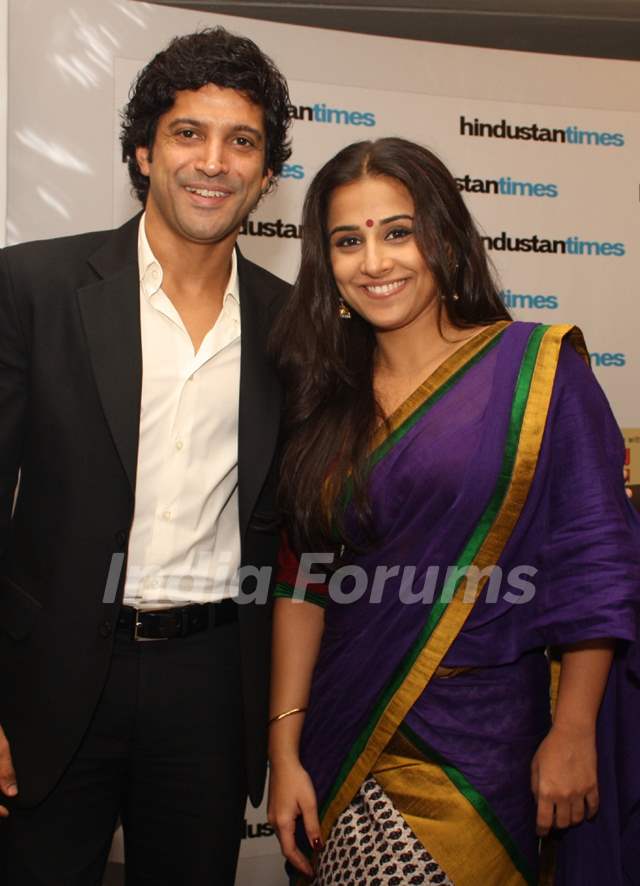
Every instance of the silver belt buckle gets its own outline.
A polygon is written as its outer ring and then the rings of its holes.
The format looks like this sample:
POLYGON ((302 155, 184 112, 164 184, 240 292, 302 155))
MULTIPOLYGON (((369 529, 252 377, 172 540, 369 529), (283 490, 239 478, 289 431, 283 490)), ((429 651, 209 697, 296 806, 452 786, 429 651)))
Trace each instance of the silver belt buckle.
POLYGON ((149 611, 159 611, 157 610, 142 610, 135 608, 135 624, 133 638, 135 642, 161 641, 165 641, 169 639, 168 637, 145 637, 139 636, 138 631, 142 624, 139 617, 142 612, 149 611))

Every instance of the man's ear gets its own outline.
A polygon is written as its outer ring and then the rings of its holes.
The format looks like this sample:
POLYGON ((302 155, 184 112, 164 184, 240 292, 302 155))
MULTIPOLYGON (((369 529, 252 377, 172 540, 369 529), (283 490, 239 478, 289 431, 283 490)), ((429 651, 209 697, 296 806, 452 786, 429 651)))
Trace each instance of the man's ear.
POLYGON ((149 175, 151 159, 149 148, 144 146, 138 146, 135 150, 136 159, 140 172, 144 175, 148 177, 149 175))
POLYGON ((264 196, 268 191, 274 176, 273 177, 273 172, 271 169, 267 169, 263 177, 261 185, 261 194, 264 196))

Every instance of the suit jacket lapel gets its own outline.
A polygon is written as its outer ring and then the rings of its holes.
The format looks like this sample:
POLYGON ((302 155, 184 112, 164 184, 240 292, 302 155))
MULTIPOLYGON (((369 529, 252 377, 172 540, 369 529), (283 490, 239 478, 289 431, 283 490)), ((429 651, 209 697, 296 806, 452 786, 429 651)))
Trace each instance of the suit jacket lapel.
POLYGON ((105 416, 128 479, 133 490, 135 485, 139 431, 142 373, 142 361, 140 329, 139 280, 137 253, 137 235, 140 216, 136 216, 115 232, 88 261, 101 279, 78 290, 78 299, 95 379, 105 416))
MULTIPOLYGON (((135 490, 142 379, 142 356, 140 334, 139 277, 137 255, 137 235, 140 216, 136 216, 115 232, 89 260, 100 278, 78 290, 78 299, 96 383, 107 422, 131 487, 135 490)), ((242 337, 238 451, 239 473, 239 512, 240 530, 243 535, 274 456, 279 427, 281 400, 280 387, 267 354, 267 339, 271 324, 271 292, 264 291, 264 282, 256 273, 255 267, 238 252, 238 264, 242 337)))
POLYGON ((239 497, 239 516, 241 537, 243 537, 250 517, 274 456, 279 428, 281 401, 280 386, 267 353, 267 340, 272 321, 271 293, 265 290, 265 283, 256 273, 255 267, 238 252, 238 269, 240 284, 241 339, 241 364, 238 453, 239 497))

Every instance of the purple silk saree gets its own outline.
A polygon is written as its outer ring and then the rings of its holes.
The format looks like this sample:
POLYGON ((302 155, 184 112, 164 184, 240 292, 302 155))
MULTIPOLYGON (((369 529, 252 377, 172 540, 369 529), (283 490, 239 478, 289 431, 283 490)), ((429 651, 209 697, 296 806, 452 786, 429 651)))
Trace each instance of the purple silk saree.
MULTIPOLYGON (((302 737, 301 758, 316 787, 325 839, 372 772, 378 778, 455 886, 502 886, 540 882, 534 801, 530 787, 530 761, 550 725, 549 676, 546 647, 598 638, 615 638, 621 642, 600 715, 599 740, 601 808, 595 820, 561 834, 555 881, 558 886, 628 886, 639 884, 640 754, 631 735, 640 727, 640 669, 636 634, 640 595, 640 528, 622 487, 623 442, 604 396, 586 363, 580 336, 569 327, 547 327, 517 322, 490 326, 449 358, 395 413, 373 444, 370 492, 378 541, 373 550, 346 556, 328 591, 309 585, 326 605, 326 623, 302 737)), ((283 582, 277 593, 291 596, 294 587, 283 582)))

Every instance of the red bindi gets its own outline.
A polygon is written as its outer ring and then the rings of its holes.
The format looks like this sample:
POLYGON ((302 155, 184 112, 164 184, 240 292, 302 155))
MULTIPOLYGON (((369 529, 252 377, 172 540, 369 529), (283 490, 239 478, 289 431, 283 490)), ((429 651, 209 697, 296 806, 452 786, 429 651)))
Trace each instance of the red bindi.
POLYGON ((374 225, 374 221, 371 219, 367 219, 366 221, 366 225, 367 227, 371 227, 374 225))

